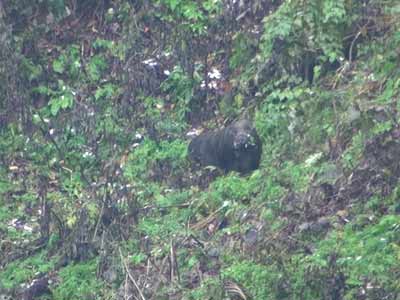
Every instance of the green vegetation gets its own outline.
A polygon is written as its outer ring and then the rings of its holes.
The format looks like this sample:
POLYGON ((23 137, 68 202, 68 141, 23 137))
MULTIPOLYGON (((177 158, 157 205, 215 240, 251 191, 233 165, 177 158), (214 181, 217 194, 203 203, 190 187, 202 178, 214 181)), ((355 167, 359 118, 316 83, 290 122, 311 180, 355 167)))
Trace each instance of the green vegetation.
POLYGON ((97 261, 89 261, 87 262, 74 265, 70 265, 64 268, 59 272, 60 282, 58 286, 54 289, 54 299, 60 300, 85 299, 101 299, 101 292, 102 284, 96 279, 96 275, 97 261))
POLYGON ((190 300, 255 299, 345 299, 398 300, 400 271, 400 103, 400 6, 397 0, 305 0, 205 1, 183 0, 131 1, 12 0, 0 5, 0 217, 0 296, 33 299, 185 299, 190 300), (252 120, 262 141, 263 150, 260 168, 250 174, 224 173, 213 166, 199 167, 188 159, 189 136, 195 129, 208 130, 222 126, 244 115, 252 120))
POLYGON ((51 271, 54 267, 54 261, 50 260, 50 261, 46 258, 46 254, 43 252, 31 256, 23 260, 19 260, 11 263, 2 271, 1 275, 0 280, 4 288, 9 288, 25 283, 34 278, 37 273, 45 273, 51 271))

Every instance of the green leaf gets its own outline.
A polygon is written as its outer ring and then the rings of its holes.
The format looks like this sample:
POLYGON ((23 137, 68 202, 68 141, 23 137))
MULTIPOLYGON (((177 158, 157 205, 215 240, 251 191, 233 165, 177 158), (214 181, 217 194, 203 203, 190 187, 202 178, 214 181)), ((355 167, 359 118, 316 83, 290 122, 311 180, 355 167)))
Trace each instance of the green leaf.
POLYGON ((175 10, 178 5, 179 5, 180 1, 181 0, 170 0, 168 4, 169 4, 170 8, 173 10, 175 10))
POLYGON ((59 60, 55 60, 54 62, 53 60, 53 69, 56 73, 60 73, 60 74, 64 72, 65 71, 65 67, 63 62, 59 60))
POLYGON ((74 98, 72 93, 69 91, 65 92, 67 93, 61 95, 57 97, 51 98, 51 99, 49 103, 50 107, 50 111, 53 116, 56 116, 58 113, 60 109, 65 109, 70 108, 72 107, 74 98))
POLYGON ((90 61, 87 67, 88 73, 89 73, 89 77, 94 81, 98 81, 100 78, 102 74, 106 69, 107 68, 107 64, 104 58, 98 55, 96 56, 94 56, 90 61))

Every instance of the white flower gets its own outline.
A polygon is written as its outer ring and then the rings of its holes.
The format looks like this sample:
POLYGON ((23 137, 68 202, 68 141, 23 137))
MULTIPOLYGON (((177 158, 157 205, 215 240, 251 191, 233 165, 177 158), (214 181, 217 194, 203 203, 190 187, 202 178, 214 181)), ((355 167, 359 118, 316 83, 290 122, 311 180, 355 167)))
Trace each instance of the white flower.
POLYGON ((25 225, 24 224, 23 229, 28 232, 32 232, 33 230, 33 228, 27 225, 25 225))
POLYGON ((83 155, 84 159, 85 158, 93 156, 93 153, 89 151, 86 151, 83 155))
POLYGON ((219 79, 221 78, 221 74, 219 70, 215 68, 212 68, 210 72, 208 72, 208 74, 209 78, 214 79, 219 79))
POLYGON ((217 89, 218 85, 219 84, 215 81, 211 81, 208 85, 209 88, 212 89, 217 89))
POLYGON ((141 62, 152 67, 158 65, 158 64, 153 58, 149 58, 151 59, 148 59, 141 62))

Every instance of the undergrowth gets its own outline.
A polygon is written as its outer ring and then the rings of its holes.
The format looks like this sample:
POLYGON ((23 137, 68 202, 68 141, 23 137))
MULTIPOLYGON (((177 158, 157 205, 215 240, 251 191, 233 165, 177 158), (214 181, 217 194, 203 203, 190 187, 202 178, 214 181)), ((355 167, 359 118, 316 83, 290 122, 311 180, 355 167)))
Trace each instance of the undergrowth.
POLYGON ((124 1, 46 1, 34 2, 13 0, 4 5, 4 14, 0 13, 0 28, 4 45, 0 52, 0 107, 0 290, 16 296, 36 278, 51 278, 51 299, 117 299, 122 289, 127 297, 141 299, 397 299, 400 288, 400 245, 398 141, 399 137, 399 6, 396 1, 356 1, 334 0, 233 2, 229 5, 222 1, 162 0, 151 3, 124 1), (189 160, 187 148, 193 133, 221 126, 243 115, 251 118, 264 145, 259 169, 244 176, 234 172, 227 174, 213 167, 200 167, 189 160))

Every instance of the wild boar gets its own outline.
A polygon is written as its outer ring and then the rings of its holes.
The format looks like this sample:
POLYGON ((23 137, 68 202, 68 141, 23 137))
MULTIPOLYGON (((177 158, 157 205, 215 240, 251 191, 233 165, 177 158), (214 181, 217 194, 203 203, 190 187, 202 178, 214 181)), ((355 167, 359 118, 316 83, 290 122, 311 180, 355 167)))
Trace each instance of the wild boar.
POLYGON ((193 160, 205 166, 210 165, 218 167, 227 172, 232 171, 236 171, 243 174, 248 173, 258 168, 259 166, 262 149, 261 141, 255 129, 250 121, 246 119, 241 119, 222 129, 212 131, 201 134, 193 139, 189 145, 189 157, 193 160))

